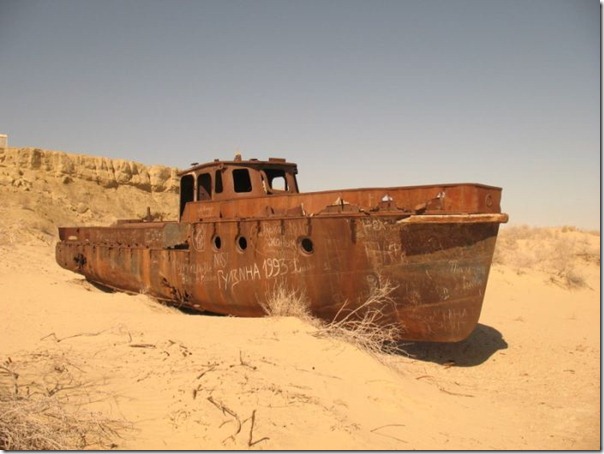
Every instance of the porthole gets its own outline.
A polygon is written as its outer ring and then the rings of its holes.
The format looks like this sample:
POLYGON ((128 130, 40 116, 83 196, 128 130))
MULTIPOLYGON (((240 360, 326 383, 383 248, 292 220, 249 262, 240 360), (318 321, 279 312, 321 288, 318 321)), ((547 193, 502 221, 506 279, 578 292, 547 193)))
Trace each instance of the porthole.
POLYGON ((220 236, 217 235, 213 237, 213 243, 215 250, 220 250, 221 248, 221 240, 220 236))
POLYGON ((236 241, 237 241, 237 245, 238 249, 242 252, 246 250, 247 248, 247 239, 243 236, 239 236, 236 241))
POLYGON ((312 240, 308 237, 303 237, 299 239, 299 245, 301 249, 301 251, 305 254, 312 254, 314 251, 314 245, 312 240))

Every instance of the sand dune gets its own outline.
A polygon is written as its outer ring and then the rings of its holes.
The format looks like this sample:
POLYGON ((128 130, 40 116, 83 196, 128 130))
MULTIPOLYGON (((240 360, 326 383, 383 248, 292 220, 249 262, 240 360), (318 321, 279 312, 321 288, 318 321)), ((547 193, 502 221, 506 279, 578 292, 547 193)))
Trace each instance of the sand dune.
MULTIPOLYGON (((249 319, 188 314, 160 305, 146 296, 104 292, 54 263, 52 232, 42 233, 55 220, 39 220, 33 208, 31 220, 18 217, 19 202, 4 207, 4 228, 0 229, 0 291, 3 316, 0 322, 0 384, 4 394, 23 399, 58 398, 68 411, 105 421, 115 432, 91 433, 81 445, 88 448, 149 449, 600 449, 600 325, 599 234, 570 229, 504 228, 495 265, 492 269, 479 326, 467 340, 454 344, 403 344, 404 354, 376 357, 338 340, 316 336, 316 327, 292 317, 249 319), (550 245, 552 251, 565 246, 565 260, 544 253, 550 245), (6 223, 20 219, 26 229, 14 233, 6 223)), ((0 187, 1 195, 40 207, 37 191, 21 191, 12 184, 0 187)), ((84 215, 75 208, 73 221, 84 215)))

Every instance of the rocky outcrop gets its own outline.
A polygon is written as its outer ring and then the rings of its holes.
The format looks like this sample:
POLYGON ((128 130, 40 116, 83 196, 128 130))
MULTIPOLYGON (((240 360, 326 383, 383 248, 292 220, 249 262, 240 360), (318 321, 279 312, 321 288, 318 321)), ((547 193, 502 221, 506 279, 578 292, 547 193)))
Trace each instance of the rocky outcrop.
POLYGON ((56 239, 57 227, 69 225, 109 225, 119 219, 141 219, 150 211, 154 219, 173 220, 178 218, 178 169, 162 166, 147 166, 134 162, 31 148, 0 148, 0 244, 19 244, 33 239, 51 242, 56 239))
POLYGON ((119 186, 130 186, 152 193, 161 192, 178 193, 177 169, 164 166, 146 166, 137 162, 61 152, 44 150, 37 148, 5 148, 0 150, 0 166, 13 170, 9 173, 3 172, 1 184, 6 184, 19 186, 20 177, 25 170, 41 171, 60 180, 63 184, 68 184, 77 179, 94 182, 105 188, 115 188, 119 186))

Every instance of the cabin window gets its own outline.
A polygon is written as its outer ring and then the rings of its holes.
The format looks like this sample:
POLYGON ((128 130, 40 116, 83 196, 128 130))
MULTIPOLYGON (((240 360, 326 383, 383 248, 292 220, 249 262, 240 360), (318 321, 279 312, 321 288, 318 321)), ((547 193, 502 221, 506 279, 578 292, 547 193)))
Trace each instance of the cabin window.
POLYGON ((216 170, 215 175, 215 192, 218 193, 222 193, 223 191, 222 171, 220 170, 216 170))
POLYGON ((288 190, 286 175, 284 170, 280 169, 265 169, 265 173, 268 179, 268 183, 271 190, 286 191, 288 190))
POLYGON ((185 175, 181 177, 180 186, 180 217, 184 212, 186 203, 190 202, 194 200, 194 177, 191 175, 185 175))
POLYGON ((250 175, 248 169, 236 169, 232 172, 234 183, 234 188, 235 192, 239 193, 246 192, 252 192, 252 185, 250 175))
POLYGON ((208 173, 203 173, 198 176, 198 200, 210 200, 212 193, 212 188, 211 175, 208 173))

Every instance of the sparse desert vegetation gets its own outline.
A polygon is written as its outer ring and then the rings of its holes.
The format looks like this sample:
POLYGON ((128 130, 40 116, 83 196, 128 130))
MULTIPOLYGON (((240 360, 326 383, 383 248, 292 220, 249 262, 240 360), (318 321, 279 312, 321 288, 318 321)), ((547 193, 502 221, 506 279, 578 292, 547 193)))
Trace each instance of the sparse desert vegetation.
POLYGON ((330 322, 321 324, 316 334, 319 337, 324 337, 343 341, 371 354, 378 359, 383 359, 383 354, 394 354, 400 352, 398 341, 399 329, 395 323, 384 323, 385 311, 392 302, 390 294, 394 288, 386 281, 383 285, 374 287, 372 292, 365 301, 353 309, 348 309, 345 301, 336 317, 330 322))
POLYGON ((310 312, 309 302, 304 293, 293 289, 288 289, 283 285, 278 284, 266 295, 265 299, 259 302, 267 316, 274 317, 295 317, 313 324, 315 321, 310 312))
POLYGON ((353 308, 349 308, 349 302, 345 301, 333 320, 325 321, 313 316, 310 310, 310 304, 304 294, 295 290, 288 290, 279 284, 267 297, 261 304, 268 316, 275 317, 292 316, 312 325, 317 329, 313 334, 317 337, 335 339, 346 342, 353 346, 373 355, 378 358, 385 354, 393 354, 399 352, 398 343, 398 334, 399 330, 396 324, 383 323, 385 308, 393 303, 389 295, 393 289, 390 283, 386 282, 381 286, 375 287, 370 295, 360 304, 353 308))
POLYGON ((574 227, 543 228, 524 226, 506 226, 500 229, 493 261, 495 265, 505 266, 520 274, 536 270, 546 274, 549 281, 570 289, 582 288, 588 285, 584 273, 584 267, 592 265, 600 266, 600 233, 596 231, 583 231, 574 227))
POLYGON ((12 451, 23 450, 69 450, 117 448, 113 441, 119 439, 120 433, 124 433, 131 427, 127 422, 109 419, 101 414, 86 410, 81 404, 90 402, 90 385, 78 380, 78 367, 64 358, 46 352, 28 357, 21 357, 15 362, 9 356, 0 367, 0 449, 12 451))

